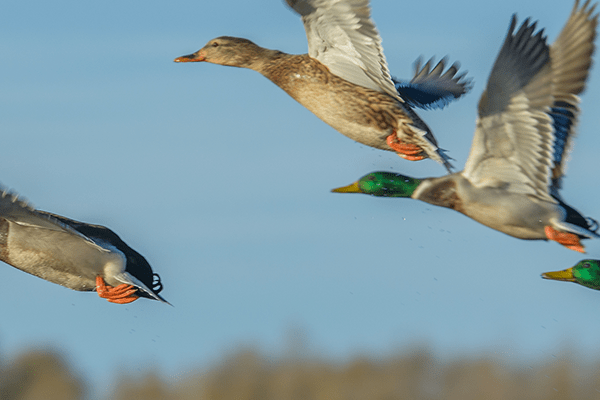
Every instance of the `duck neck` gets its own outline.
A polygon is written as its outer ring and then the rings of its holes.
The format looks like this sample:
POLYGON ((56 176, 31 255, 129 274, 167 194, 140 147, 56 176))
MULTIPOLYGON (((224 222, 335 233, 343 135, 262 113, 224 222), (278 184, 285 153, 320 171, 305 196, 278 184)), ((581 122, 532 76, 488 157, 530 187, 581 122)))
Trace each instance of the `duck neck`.
POLYGON ((413 198, 438 206, 453 209, 462 213, 466 213, 463 207, 463 200, 459 193, 461 179, 459 174, 452 174, 441 177, 424 179, 422 184, 415 193, 413 198))
POLYGON ((244 63, 245 63, 244 67, 251 69, 260 73, 268 78, 274 66, 278 64, 280 59, 287 54, 279 51, 275 50, 268 49, 257 46, 257 50, 247 55, 247 58, 244 63))

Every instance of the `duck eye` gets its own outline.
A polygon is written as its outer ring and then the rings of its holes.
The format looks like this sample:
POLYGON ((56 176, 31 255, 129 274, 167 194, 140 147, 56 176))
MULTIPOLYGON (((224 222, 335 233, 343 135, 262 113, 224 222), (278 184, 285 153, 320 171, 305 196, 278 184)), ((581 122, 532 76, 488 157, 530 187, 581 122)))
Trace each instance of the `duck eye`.
POLYGON ((212 47, 218 47, 219 46, 218 42, 213 42, 212 45, 212 47))
POLYGON ((583 264, 583 268, 584 268, 586 269, 591 267, 590 263, 587 263, 587 262, 583 264))

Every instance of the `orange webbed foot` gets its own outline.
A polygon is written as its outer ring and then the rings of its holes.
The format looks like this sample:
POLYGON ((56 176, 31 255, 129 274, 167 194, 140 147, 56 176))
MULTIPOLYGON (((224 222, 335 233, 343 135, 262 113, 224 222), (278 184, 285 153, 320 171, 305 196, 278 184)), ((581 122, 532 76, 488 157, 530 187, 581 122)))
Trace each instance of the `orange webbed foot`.
POLYGON ((423 149, 417 145, 408 143, 404 143, 398 139, 396 134, 394 133, 389 135, 386 139, 386 143, 401 157, 407 160, 412 161, 417 161, 422 160, 426 158, 426 156, 422 155, 423 149))
POLYGON ((107 285, 102 277, 99 274, 96 278, 96 290, 99 296, 106 299, 110 302, 121 304, 125 304, 130 303, 138 299, 140 297, 133 294, 137 292, 137 290, 134 286, 126 284, 122 284, 115 287, 107 285))
POLYGON ((581 253, 585 253, 584 247, 580 242, 580 238, 575 234, 571 233, 561 232, 549 226, 545 226, 545 233, 548 239, 555 241, 564 246, 570 249, 581 253))

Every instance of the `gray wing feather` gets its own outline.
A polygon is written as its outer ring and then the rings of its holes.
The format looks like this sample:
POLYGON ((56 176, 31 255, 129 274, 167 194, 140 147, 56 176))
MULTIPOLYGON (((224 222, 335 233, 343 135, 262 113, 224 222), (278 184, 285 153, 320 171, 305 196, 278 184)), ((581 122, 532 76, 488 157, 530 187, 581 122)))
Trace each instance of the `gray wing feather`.
POLYGON ((555 41, 550 48, 550 52, 552 63, 555 98, 553 109, 559 112, 559 117, 555 117, 555 127, 558 131, 558 141, 555 145, 555 155, 552 170, 552 182, 551 191, 555 193, 560 189, 568 158, 568 154, 571 150, 579 111, 579 95, 584 89, 592 62, 592 55, 594 51, 594 41, 596 36, 597 14, 592 17, 595 10, 596 4, 590 7, 590 1, 588 0, 580 9, 578 0, 575 3, 568 21, 555 41))
POLYGON ((463 175, 476 186, 504 187, 508 191, 536 196, 548 201, 556 202, 548 193, 549 177, 549 170, 552 159, 552 146, 554 138, 551 118, 547 113, 552 103, 552 72, 550 64, 550 53, 542 29, 534 34, 536 23, 530 24, 527 19, 515 34, 516 17, 513 16, 508 34, 492 69, 487 86, 480 100, 478 120, 471 150, 463 175))
POLYGON ((61 232, 67 235, 72 235, 84 240, 88 244, 100 251, 106 252, 107 250, 97 244, 91 239, 53 217, 53 214, 48 213, 36 210, 25 201, 19 198, 16 194, 1 187, 0 200, 0 217, 22 226, 25 226, 53 231, 61 232))
POLYGON ((557 202, 552 196, 557 196, 566 163, 566 156, 571 144, 579 111, 577 95, 583 90, 591 66, 597 20, 597 14, 593 16, 595 5, 590 7, 590 0, 580 7, 577 0, 565 26, 552 46, 548 48, 541 31, 534 35, 535 24, 524 23, 517 33, 513 35, 516 22, 514 16, 505 42, 495 63, 486 88, 479 105, 479 117, 471 151, 463 175, 475 185, 505 186, 509 191, 530 194, 547 201, 557 202))

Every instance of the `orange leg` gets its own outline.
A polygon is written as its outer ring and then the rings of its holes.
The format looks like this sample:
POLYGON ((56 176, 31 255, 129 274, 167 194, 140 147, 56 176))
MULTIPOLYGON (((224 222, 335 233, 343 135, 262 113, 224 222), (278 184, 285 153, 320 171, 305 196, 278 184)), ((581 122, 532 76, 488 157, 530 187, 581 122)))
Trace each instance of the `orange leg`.
POLYGON ((107 285, 102 277, 99 274, 96 278, 96 290, 99 296, 106 299, 110 302, 121 304, 125 304, 130 303, 138 299, 140 297, 133 294, 137 292, 137 290, 133 285, 122 284, 115 287, 107 285))
POLYGON ((423 151, 423 149, 417 145, 408 143, 404 143, 398 139, 396 133, 394 132, 386 138, 386 142, 391 148, 397 152, 399 156, 410 161, 416 161, 423 160, 427 156, 420 155, 423 151))
POLYGON ((580 238, 576 234, 570 233, 560 232, 549 226, 545 226, 545 233, 548 239, 555 241, 564 246, 570 249, 581 253, 585 253, 583 245, 582 246, 580 242, 580 238))

